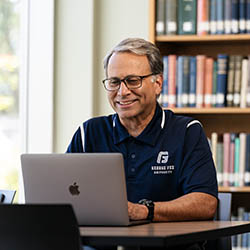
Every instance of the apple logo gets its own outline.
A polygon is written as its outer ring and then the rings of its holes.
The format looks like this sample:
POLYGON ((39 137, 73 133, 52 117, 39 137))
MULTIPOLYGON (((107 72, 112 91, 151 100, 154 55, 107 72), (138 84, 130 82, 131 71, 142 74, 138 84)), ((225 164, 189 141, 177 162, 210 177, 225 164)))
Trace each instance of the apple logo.
POLYGON ((69 192, 73 195, 79 195, 80 194, 79 187, 75 181, 72 186, 71 184, 69 187, 69 192))

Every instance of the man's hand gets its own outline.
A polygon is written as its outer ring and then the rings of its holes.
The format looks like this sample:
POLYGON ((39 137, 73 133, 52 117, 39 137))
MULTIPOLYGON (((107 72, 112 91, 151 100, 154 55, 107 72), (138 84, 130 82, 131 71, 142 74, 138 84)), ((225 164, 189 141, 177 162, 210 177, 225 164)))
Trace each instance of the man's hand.
POLYGON ((139 220, 146 219, 148 215, 148 208, 144 205, 133 203, 132 203, 128 201, 128 210, 129 218, 133 220, 139 220))

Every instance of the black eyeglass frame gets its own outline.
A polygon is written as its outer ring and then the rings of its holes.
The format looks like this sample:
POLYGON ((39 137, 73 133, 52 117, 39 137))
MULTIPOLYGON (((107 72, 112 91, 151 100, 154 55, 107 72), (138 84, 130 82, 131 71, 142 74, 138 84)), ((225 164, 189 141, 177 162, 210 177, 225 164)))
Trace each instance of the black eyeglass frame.
POLYGON ((141 87, 142 85, 142 80, 150 76, 156 75, 156 73, 149 73, 151 74, 141 76, 135 75, 131 75, 124 77, 126 78, 121 79, 117 77, 108 78, 103 80, 102 81, 103 84, 105 89, 108 91, 118 91, 120 89, 121 83, 122 81, 125 85, 127 89, 128 88, 129 90, 133 89, 137 89, 141 87), (139 77, 140 79, 140 85, 136 86, 137 87, 132 87, 132 88, 127 86, 126 80, 131 77, 139 77), (107 80, 111 80, 112 79, 117 79, 115 80, 119 81, 119 85, 116 85, 119 87, 116 89, 111 90, 107 88, 105 83, 107 80))

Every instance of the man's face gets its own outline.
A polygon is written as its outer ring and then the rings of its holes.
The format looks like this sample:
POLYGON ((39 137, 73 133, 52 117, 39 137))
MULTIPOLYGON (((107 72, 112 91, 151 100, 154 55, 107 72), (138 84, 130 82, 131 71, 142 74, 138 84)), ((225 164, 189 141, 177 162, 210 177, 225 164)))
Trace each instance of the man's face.
MULTIPOLYGON (((154 113, 156 102, 157 95, 159 95, 161 91, 162 83, 162 76, 150 76, 143 79, 141 88, 129 90, 123 82, 121 84, 119 90, 115 91, 108 91, 108 98, 110 103, 112 107, 119 116, 120 119, 131 119, 138 118, 143 120, 150 115, 154 113)), ((131 53, 124 52, 122 53, 116 53, 111 56, 108 67, 107 72, 107 78, 116 77, 122 79, 127 76, 132 75, 139 76, 143 76, 152 73, 150 67, 147 56, 141 56, 131 53)))

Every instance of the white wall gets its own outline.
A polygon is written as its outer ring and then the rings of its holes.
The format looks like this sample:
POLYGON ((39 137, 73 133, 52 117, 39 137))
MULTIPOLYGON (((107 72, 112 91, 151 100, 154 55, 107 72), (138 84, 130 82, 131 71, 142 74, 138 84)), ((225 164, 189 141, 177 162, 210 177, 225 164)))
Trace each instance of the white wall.
POLYGON ((106 99, 106 94, 101 81, 104 76, 102 60, 106 53, 121 40, 128 37, 137 37, 148 38, 148 21, 149 5, 147 0, 66 0, 56 0, 55 9, 56 9, 55 22, 55 87, 54 91, 55 95, 54 126, 54 152, 65 152, 67 146, 70 141, 73 134, 81 122, 93 116, 101 115, 105 115, 112 112, 106 99))

